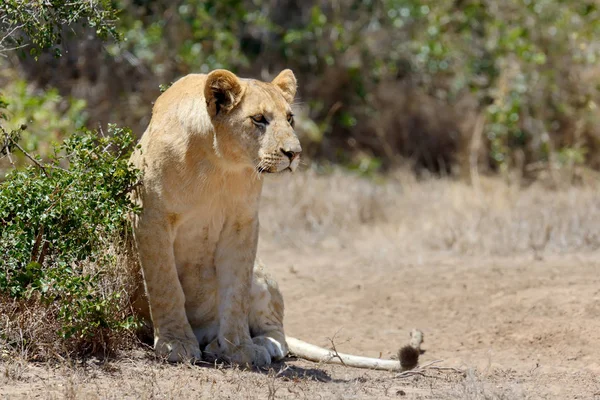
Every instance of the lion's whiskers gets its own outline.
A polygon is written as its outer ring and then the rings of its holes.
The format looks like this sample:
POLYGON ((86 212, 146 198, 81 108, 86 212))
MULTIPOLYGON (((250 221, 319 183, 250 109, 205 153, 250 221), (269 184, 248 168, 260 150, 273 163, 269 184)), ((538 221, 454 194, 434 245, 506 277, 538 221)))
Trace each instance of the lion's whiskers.
POLYGON ((260 180, 261 178, 260 174, 260 170, 262 167, 263 160, 261 160, 255 165, 254 170, 252 176, 254 180, 260 180))

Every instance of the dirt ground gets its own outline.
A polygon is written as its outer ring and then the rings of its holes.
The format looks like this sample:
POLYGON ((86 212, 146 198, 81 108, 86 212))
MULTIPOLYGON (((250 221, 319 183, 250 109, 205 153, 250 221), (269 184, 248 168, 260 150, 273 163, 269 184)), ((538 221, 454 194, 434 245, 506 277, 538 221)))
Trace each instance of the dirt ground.
POLYGON ((0 363, 0 396, 4 398, 84 398, 339 399, 600 399, 600 235, 600 201, 594 188, 547 189, 540 187, 518 189, 496 182, 479 189, 446 180, 418 182, 402 177, 378 184, 338 174, 326 177, 305 173, 286 181, 278 178, 265 187, 260 256, 278 280, 286 302, 286 334, 326 347, 333 341, 339 351, 389 359, 407 342, 411 328, 419 328, 426 334, 421 365, 441 359, 437 365, 453 370, 425 369, 418 375, 404 378, 396 373, 351 369, 290 359, 266 371, 246 371, 209 365, 170 365, 156 360, 148 349, 137 349, 107 362, 88 361, 84 366, 35 364, 13 360, 0 363))

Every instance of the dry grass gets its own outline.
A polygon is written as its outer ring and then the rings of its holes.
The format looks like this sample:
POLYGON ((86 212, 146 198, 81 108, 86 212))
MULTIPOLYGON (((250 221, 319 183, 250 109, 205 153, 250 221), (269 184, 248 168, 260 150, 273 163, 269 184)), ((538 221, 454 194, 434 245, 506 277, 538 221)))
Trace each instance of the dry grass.
POLYGON ((440 399, 465 400, 523 400, 527 398, 523 392, 522 388, 518 384, 510 383, 503 383, 499 384, 482 377, 480 373, 473 369, 469 369, 466 373, 464 379, 455 384, 452 388, 441 394, 440 399))
MULTIPOLYGON (((19 378, 0 376, 0 384, 7 384, 4 392, 0 387, 0 393, 10 398, 28 398, 36 396, 46 399, 228 399, 235 398, 253 400, 276 399, 374 399, 395 397, 415 399, 508 400, 525 399, 519 387, 514 385, 503 387, 472 370, 461 376, 434 372, 427 377, 416 377, 399 380, 386 373, 343 371, 343 367, 320 366, 318 378, 307 365, 302 363, 286 367, 278 366, 273 369, 259 373, 234 369, 206 368, 163 364, 140 358, 108 364, 89 364, 85 367, 50 367, 27 365, 21 367, 19 378)), ((5 370, 17 367, 4 365, 5 370)))
POLYGON ((462 375, 433 372, 424 377, 397 379, 386 373, 343 371, 344 367, 317 366, 320 370, 318 376, 313 373, 314 369, 302 363, 285 367, 280 366, 259 373, 235 369, 201 368, 182 365, 170 365, 137 358, 106 364, 89 364, 85 367, 48 367, 14 363, 4 364, 0 384, 11 390, 0 392, 10 398, 29 398, 33 396, 49 399, 222 399, 242 398, 250 400, 299 399, 369 399, 392 398, 455 400, 519 400, 528 398, 517 382, 497 382, 471 368, 462 375), (19 376, 8 376, 14 372, 19 376))
POLYGON ((549 189, 539 183, 523 188, 499 178, 483 179, 479 189, 457 180, 433 178, 417 181, 412 174, 399 172, 379 184, 337 171, 332 176, 320 176, 310 170, 301 174, 276 178, 268 181, 264 196, 261 219, 263 240, 283 241, 287 245, 329 242, 360 247, 364 238, 376 239, 382 253, 391 248, 410 254, 425 254, 433 252, 450 252, 460 255, 503 255, 519 253, 533 253, 537 255, 592 251, 600 249, 600 204, 595 186, 569 186, 558 189, 549 189))

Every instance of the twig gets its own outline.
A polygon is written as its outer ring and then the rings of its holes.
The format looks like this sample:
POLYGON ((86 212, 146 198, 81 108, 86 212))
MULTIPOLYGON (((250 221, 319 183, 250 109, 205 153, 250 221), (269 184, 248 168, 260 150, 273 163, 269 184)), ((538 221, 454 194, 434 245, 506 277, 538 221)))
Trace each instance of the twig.
POLYGON ((116 197, 120 198, 122 196, 130 192, 136 188, 143 185, 143 181, 141 179, 132 184, 133 185, 129 185, 118 194, 117 195, 116 197))
POLYGON ((444 360, 434 360, 418 368, 420 369, 433 368, 432 366, 435 364, 437 364, 443 361, 444 360))
POLYGON ((10 145, 13 141, 12 137, 6 132, 2 126, 0 126, 0 133, 1 131, 4 137, 2 145, 2 147, 0 150, 0 155, 5 154, 13 168, 17 168, 12 158, 10 145))
POLYGON ((328 338, 331 344, 333 355, 331 358, 338 358, 340 361, 342 365, 346 366, 345 362, 344 361, 340 355, 337 350, 334 342, 335 338, 341 329, 340 327, 333 336, 332 338, 328 338))
POLYGON ((16 169, 16 166, 14 161, 12 158, 9 143, 8 145, 8 140, 6 140, 4 145, 2 149, 0 149, 0 154, 1 154, 5 153, 12 167, 16 169))
POLYGON ((46 176, 47 177, 49 177, 49 175, 44 165, 43 165, 39 162, 32 156, 19 145, 16 141, 11 138, 9 140, 13 143, 15 147, 16 147, 29 159, 37 166, 39 167, 46 176))
POLYGON ((463 374, 465 371, 458 368, 451 367, 433 366, 432 366, 428 369, 442 371, 450 371, 463 374))
POLYGON ((60 170, 61 171, 72 175, 74 173, 66 169, 56 165, 49 164, 45 166, 52 169, 60 170))
POLYGON ((13 27, 11 31, 10 31, 0 39, 0 45, 16 31, 24 26, 24 24, 20 24, 22 25, 17 25, 13 27))
POLYGON ((285 368, 283 368, 275 374, 275 377, 278 377, 285 372, 290 369, 290 365, 286 365, 285 368))
POLYGON ((426 375, 425 372, 429 370, 444 371, 450 371, 459 373, 464 374, 464 371, 457 368, 449 367, 438 366, 434 365, 444 361, 442 360, 435 360, 417 368, 410 370, 404 371, 395 375, 395 378, 404 378, 417 375, 425 377, 435 378, 435 376, 426 375))
POLYGON ((340 361, 342 365, 346 366, 345 362, 339 354, 334 343, 333 339, 330 339, 330 342, 332 347, 333 357, 331 358, 338 358, 340 361))
POLYGON ((13 35, 15 31, 22 28, 25 25, 23 24, 19 25, 15 25, 12 29, 12 30, 5 34, 0 40, 0 56, 7 57, 5 53, 21 48, 28 46, 26 45, 19 45, 11 48, 7 48, 3 47, 4 45, 5 40, 6 40, 13 35))
POLYGON ((42 241, 44 233, 44 227, 45 226, 41 225, 36 236, 33 248, 31 254, 30 262, 38 261, 38 260, 42 258, 41 255, 41 251, 40 253, 40 257, 38 257, 38 252, 40 249, 40 245, 42 241))
POLYGON ((0 48, 0 56, 5 57, 9 57, 3 53, 7 53, 11 51, 20 49, 28 46, 28 44, 23 44, 25 45, 21 45, 9 48, 0 48))
POLYGON ((436 378, 433 376, 427 375, 423 372, 419 370, 410 370, 402 372, 396 375, 395 378, 404 378, 414 376, 421 376, 429 378, 436 378))

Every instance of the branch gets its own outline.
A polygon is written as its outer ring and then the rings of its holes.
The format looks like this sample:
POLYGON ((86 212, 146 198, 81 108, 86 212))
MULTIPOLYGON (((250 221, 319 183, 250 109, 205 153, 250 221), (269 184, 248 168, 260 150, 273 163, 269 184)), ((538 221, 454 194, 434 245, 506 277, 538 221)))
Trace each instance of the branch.
POLYGON ((14 144, 15 148, 16 147, 29 159, 38 167, 39 167, 46 176, 47 177, 49 177, 49 175, 44 165, 43 165, 32 156, 19 145, 16 141, 11 138, 8 139, 14 144))
POLYGON ((13 29, 1 38, 3 39, 0 39, 0 49, 2 44, 7 38, 8 38, 17 30, 23 27, 25 25, 23 24, 19 25, 16 25, 16 26, 12 28, 13 29))
MULTIPOLYGON (((43 165, 31 155, 22 147, 18 144, 18 138, 17 140, 13 137, 0 125, 0 131, 4 136, 4 142, 0 150, 0 154, 5 152, 9 159, 12 165, 12 160, 10 156, 10 152, 11 144, 15 146, 18 149, 29 159, 37 166, 41 169, 47 178, 49 176, 44 165, 43 165)), ((22 131, 26 129, 26 125, 22 125, 19 130, 22 131)), ((14 133, 15 131, 10 132, 14 133)))
POLYGON ((119 198, 124 195, 130 192, 134 189, 138 187, 143 185, 143 181, 140 179, 131 185, 129 185, 120 192, 117 196, 119 198))
MULTIPOLYGON (((332 339, 329 339, 331 344, 333 354, 333 358, 338 358, 340 361, 342 365, 346 366, 345 362, 339 354, 337 350, 334 342, 334 338, 330 338, 332 339)), ((334 336, 335 338, 335 335, 334 336)))
POLYGON ((334 341, 339 332, 340 332, 341 328, 336 331, 332 338, 328 338, 331 344, 331 350, 333 353, 333 354, 332 358, 336 358, 339 359, 342 365, 346 366, 346 364, 341 356, 338 352, 335 345, 334 341))

